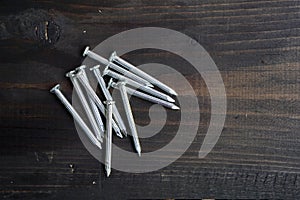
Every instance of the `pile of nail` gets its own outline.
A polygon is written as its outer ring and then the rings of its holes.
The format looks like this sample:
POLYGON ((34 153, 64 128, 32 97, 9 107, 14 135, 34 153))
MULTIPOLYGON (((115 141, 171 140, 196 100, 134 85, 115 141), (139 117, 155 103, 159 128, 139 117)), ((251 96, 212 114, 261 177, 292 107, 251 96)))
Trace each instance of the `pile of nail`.
POLYGON ((90 50, 87 46, 82 56, 86 56, 98 62, 99 64, 89 69, 83 65, 67 73, 66 76, 70 78, 86 116, 89 126, 61 92, 59 83, 49 91, 54 93, 72 115, 74 119, 93 144, 102 150, 102 143, 105 139, 105 166, 107 177, 111 172, 111 166, 112 134, 113 130, 118 137, 122 138, 127 135, 127 129, 109 90, 109 88, 113 88, 119 90, 122 100, 124 109, 135 148, 139 156, 141 156, 141 147, 128 96, 128 94, 163 106, 175 110, 179 110, 179 107, 174 104, 175 100, 170 95, 177 96, 177 93, 171 88, 120 57, 114 51, 111 55, 109 60, 90 50), (91 86, 88 77, 86 73, 92 73, 95 77, 106 100, 102 102, 99 97, 91 86), (110 76, 109 83, 105 83, 104 76, 110 76), (102 74, 100 70, 100 64, 105 67, 102 74), (105 117, 105 125, 104 125, 102 117, 105 117), (158 87, 161 91, 154 88, 158 87))

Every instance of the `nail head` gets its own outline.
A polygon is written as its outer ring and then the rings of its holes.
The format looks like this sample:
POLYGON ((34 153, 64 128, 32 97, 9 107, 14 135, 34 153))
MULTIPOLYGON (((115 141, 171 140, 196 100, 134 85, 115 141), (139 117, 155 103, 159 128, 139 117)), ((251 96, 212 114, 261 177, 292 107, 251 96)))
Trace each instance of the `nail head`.
POLYGON ((100 67, 100 65, 95 65, 95 66, 90 68, 90 71, 92 71, 96 69, 99 69, 100 67))
POLYGON ((87 46, 84 51, 83 54, 83 56, 86 56, 88 54, 89 50, 89 46, 87 46))
POLYGON ((55 91, 60 89, 60 84, 55 85, 52 89, 51 87, 50 91, 52 93, 56 92, 55 91))

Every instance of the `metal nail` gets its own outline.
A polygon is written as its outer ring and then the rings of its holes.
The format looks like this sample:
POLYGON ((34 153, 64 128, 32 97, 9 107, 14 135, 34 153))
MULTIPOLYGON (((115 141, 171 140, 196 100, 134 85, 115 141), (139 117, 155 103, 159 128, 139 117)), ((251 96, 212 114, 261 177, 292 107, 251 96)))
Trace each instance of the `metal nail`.
POLYGON ((127 84, 137 88, 155 96, 170 102, 175 102, 175 100, 169 96, 156 90, 152 88, 147 87, 133 80, 129 79, 126 77, 122 76, 122 75, 117 73, 110 70, 106 67, 103 72, 103 76, 106 75, 112 76, 111 77, 119 80, 122 81, 126 82, 127 84))
POLYGON ((111 172, 111 168, 112 144, 112 116, 114 101, 110 100, 108 100, 104 103, 106 103, 106 150, 105 163, 105 167, 107 174, 107 176, 108 178, 111 172))
POLYGON ((114 62, 122 66, 131 72, 143 78, 154 85, 169 93, 169 94, 177 96, 178 94, 171 88, 165 84, 161 82, 155 78, 141 70, 125 60, 119 57, 115 51, 110 55, 109 61, 114 62))
POLYGON ((83 107, 87 117, 94 132, 97 138, 101 143, 103 141, 102 138, 103 136, 104 138, 104 132, 102 132, 97 124, 97 123, 90 108, 83 92, 80 87, 79 83, 76 78, 75 73, 77 72, 73 71, 71 71, 66 74, 66 77, 69 77, 71 81, 73 84, 75 90, 83 107))
POLYGON ((112 126, 115 132, 118 137, 123 138, 123 136, 120 129, 117 124, 113 119, 112 122, 112 126))
POLYGON ((62 93, 60 90, 60 86, 58 83, 57 85, 53 87, 50 91, 50 92, 55 94, 62 103, 67 109, 73 117, 74 119, 79 125, 86 134, 92 143, 98 147, 98 148, 102 149, 101 143, 100 143, 88 127, 85 123, 80 116, 73 107, 62 93))
MULTIPOLYGON (((111 100, 113 99, 110 93, 106 87, 105 81, 104 80, 101 75, 101 73, 99 69, 100 65, 98 65, 93 67, 89 70, 93 71, 94 74, 106 99, 107 100, 111 100)), ((113 115, 121 130, 125 135, 126 137, 127 135, 126 127, 117 108, 115 104, 113 104, 113 115)))
POLYGON ((108 67, 117 71, 125 76, 142 84, 149 87, 153 87, 153 85, 147 81, 140 77, 119 66, 111 62, 105 58, 97 54, 92 51, 90 51, 88 46, 87 46, 83 54, 83 56, 87 56, 97 61, 106 66, 110 66, 108 67))
POLYGON ((139 156, 141 156, 141 148, 137 132, 135 122, 133 117, 131 108, 129 100, 127 94, 125 84, 127 83, 123 82, 118 82, 117 85, 121 94, 122 99, 125 110, 126 115, 128 120, 129 125, 133 139, 135 147, 136 150, 139 156))
MULTIPOLYGON (((104 116, 105 114, 105 108, 103 104, 100 99, 99 99, 97 95, 88 82, 87 83, 83 77, 82 72, 78 72, 76 75, 79 81, 86 91, 89 97, 94 101, 96 105, 104 116)), ((112 125, 118 137, 123 138, 123 137, 118 126, 117 125, 117 124, 113 119, 112 124, 112 125)))
MULTIPOLYGON (((161 99, 155 97, 142 92, 140 92, 128 87, 126 87, 127 93, 131 95, 148 101, 159 104, 160 105, 170 108, 174 110, 179 110, 180 108, 176 105, 167 101, 165 101, 161 99)), ((118 89, 118 88, 115 82, 114 83, 112 79, 111 78, 107 86, 111 87, 110 86, 116 89, 118 89)))
MULTIPOLYGON (((90 107, 94 115, 96 121, 99 127, 102 132, 105 132, 104 124, 99 111, 98 108, 93 100, 88 96, 87 97, 87 98, 89 102, 90 107)), ((81 66, 76 68, 75 70, 78 71, 82 71, 83 75, 83 76, 88 83, 89 81, 87 75, 85 71, 86 66, 85 65, 81 65, 81 66)))

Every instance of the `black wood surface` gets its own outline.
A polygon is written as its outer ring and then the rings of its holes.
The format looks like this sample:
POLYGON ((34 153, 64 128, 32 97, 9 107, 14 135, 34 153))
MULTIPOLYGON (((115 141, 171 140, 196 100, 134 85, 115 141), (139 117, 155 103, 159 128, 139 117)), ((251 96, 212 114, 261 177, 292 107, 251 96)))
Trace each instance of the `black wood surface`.
MULTIPOLYGON (((300 69, 299 60, 300 38, 300 1, 294 0, 203 0, 199 1, 183 0, 150 1, 90 0, 83 1, 69 0, 56 1, 48 0, 1 0, 0 5, 0 97, 1 101, 0 110, 0 198, 6 199, 119 199, 150 198, 154 199, 173 198, 300 198, 300 113, 300 69), (184 69, 181 60, 166 59, 173 56, 166 52, 150 51, 133 52, 124 56, 135 64, 168 60, 166 64, 182 71, 184 76, 188 79, 198 95, 201 108, 201 118, 198 134, 188 151, 180 158, 169 166, 158 171, 144 174, 132 174, 113 170, 111 178, 105 178, 103 166, 89 154, 82 144, 76 132, 72 118, 48 90, 56 83, 61 83, 70 100, 73 87, 64 76, 65 72, 81 64, 83 60, 82 51, 86 45, 94 47, 108 37, 125 30, 149 26, 162 27, 177 30, 195 39, 209 52, 220 70, 226 87, 228 106, 226 122, 221 137, 212 152, 204 159, 197 159, 198 151, 208 127, 210 116, 210 100, 205 84, 200 75, 196 75, 194 71, 184 69)), ((172 126, 163 131, 164 137, 154 137, 148 145, 143 139, 146 151, 151 151, 165 145, 172 137, 172 130, 177 128, 172 126)), ((134 111, 139 116, 137 123, 143 125, 149 122, 144 102, 136 100, 137 106, 134 111)), ((177 91, 185 90, 178 85, 177 91)))

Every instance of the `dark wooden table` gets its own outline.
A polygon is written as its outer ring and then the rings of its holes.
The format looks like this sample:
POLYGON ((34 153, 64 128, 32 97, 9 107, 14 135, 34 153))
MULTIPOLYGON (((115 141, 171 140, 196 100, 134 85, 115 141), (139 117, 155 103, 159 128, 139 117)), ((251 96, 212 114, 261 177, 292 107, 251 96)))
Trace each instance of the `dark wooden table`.
MULTIPOLYGON (((299 63, 300 35, 300 1, 292 0, 248 0, 217 0, 137 1, 102 1, 88 0, 84 1, 68 0, 59 1, 45 0, 1 0, 0 5, 0 89, 0 116, 0 199, 120 199, 149 198, 153 199, 180 198, 276 198, 300 199, 300 94, 300 67, 299 63), (201 117, 198 134, 188 151, 174 163, 158 171, 142 174, 124 173, 114 169, 110 178, 104 176, 103 166, 89 154, 79 139, 72 119, 65 109, 48 90, 56 83, 61 83, 68 98, 71 98, 72 86, 64 76, 65 72, 81 64, 84 59, 81 55, 85 45, 95 46, 108 37, 129 29, 149 26, 169 28, 183 33, 198 41, 209 53, 221 72, 226 88, 228 105, 226 122, 221 137, 211 153, 204 159, 197 159, 198 152, 210 121, 210 99, 203 79, 192 70, 185 70, 183 74, 196 91, 201 109, 201 117)), ((184 61, 177 59, 166 59, 172 56, 166 52, 149 50, 129 53, 124 56, 137 65, 153 61, 170 60, 166 64, 180 70, 184 61)), ((171 139, 172 127, 163 131, 164 137, 154 137, 150 139, 152 146, 142 139, 142 143, 149 152, 161 147, 171 139)), ((139 110, 145 103, 136 100, 137 107, 134 111, 139 117, 137 123, 142 125, 149 123, 149 117, 139 110)))

